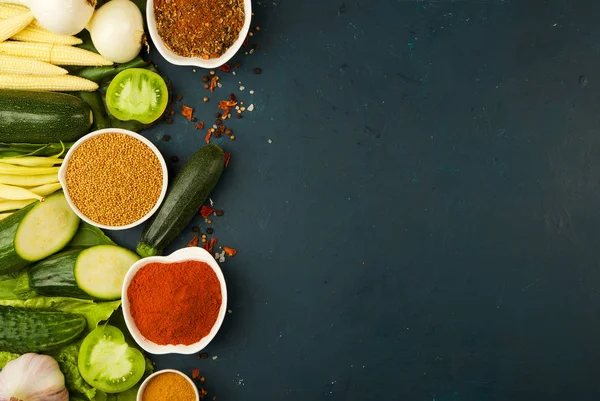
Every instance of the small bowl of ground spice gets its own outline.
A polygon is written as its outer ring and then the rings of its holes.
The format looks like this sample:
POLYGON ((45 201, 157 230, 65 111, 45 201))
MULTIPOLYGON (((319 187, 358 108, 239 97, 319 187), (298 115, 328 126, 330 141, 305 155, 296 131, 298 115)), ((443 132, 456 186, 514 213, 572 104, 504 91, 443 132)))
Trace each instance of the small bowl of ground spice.
POLYGON ((187 401, 198 401, 200 398, 197 388, 191 379, 180 371, 170 369, 166 369, 154 373, 147 378, 141 385, 137 394, 136 401, 164 401, 168 400, 187 401))
POLYGON ((103 229, 114 230, 124 230, 139 225, 155 213, 166 194, 168 180, 166 163, 159 151, 149 140, 134 132, 122 129, 111 128, 95 131, 79 139, 70 149, 66 155, 58 175, 69 205, 80 218, 88 223, 103 229))
POLYGON ((122 292, 122 307, 126 324, 133 338, 140 347, 151 354, 165 354, 169 353, 192 354, 199 352, 209 344, 216 335, 225 317, 227 305, 227 291, 224 277, 218 264, 210 253, 199 247, 187 247, 174 252, 168 256, 155 256, 142 259, 132 265, 125 277, 122 292))
POLYGON ((147 0, 146 13, 149 33, 155 46, 163 57, 169 62, 176 65, 193 66, 204 68, 216 68, 228 62, 242 46, 249 32, 252 13, 251 0, 147 0))

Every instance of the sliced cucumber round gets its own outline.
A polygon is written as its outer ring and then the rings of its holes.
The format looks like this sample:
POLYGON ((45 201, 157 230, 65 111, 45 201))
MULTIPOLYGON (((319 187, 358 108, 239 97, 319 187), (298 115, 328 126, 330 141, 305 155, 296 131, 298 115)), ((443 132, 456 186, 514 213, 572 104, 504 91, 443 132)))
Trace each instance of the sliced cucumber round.
POLYGON ((131 266, 140 259, 138 255, 124 248, 113 245, 100 245, 86 249, 79 254, 75 263, 74 273, 77 286, 88 294, 97 299, 106 300, 114 300, 121 298, 121 291, 125 275, 131 266))
POLYGON ((68 244, 77 231, 81 219, 72 211, 67 202, 64 194, 60 192, 49 197, 43 202, 37 203, 22 219, 15 234, 14 245, 16 253, 23 259, 30 262, 39 261, 59 251, 68 244))

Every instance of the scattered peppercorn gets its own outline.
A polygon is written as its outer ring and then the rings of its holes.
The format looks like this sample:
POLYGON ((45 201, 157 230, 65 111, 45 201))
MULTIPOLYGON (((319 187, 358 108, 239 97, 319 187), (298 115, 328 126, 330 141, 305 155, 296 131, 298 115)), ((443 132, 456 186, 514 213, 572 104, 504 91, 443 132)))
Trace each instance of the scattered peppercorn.
POLYGON ((233 135, 231 135, 230 138, 230 140, 233 140, 231 141, 235 140, 235 136, 233 135))
POLYGON ((169 113, 169 115, 175 115, 175 111, 173 110, 172 109, 169 113))
POLYGON ((183 97, 181 94, 179 94, 176 96, 176 100, 178 101, 181 101, 183 97))
POLYGON ((222 124, 222 120, 218 118, 215 120, 215 124, 220 125, 222 124))
POLYGON ((233 133, 234 132, 230 129, 226 129, 224 132, 226 135, 231 136, 233 133))
POLYGON ((203 100, 204 102, 208 102, 209 100, 209 98, 208 97, 204 97, 203 100))
POLYGON ((218 131, 213 135, 217 138, 220 138, 222 135, 222 133, 218 131))
POLYGON ((223 216, 224 213, 223 210, 217 209, 215 212, 216 215, 219 216, 223 216))
POLYGON ((177 156, 172 156, 171 159, 173 162, 178 162, 179 160, 177 156))
POLYGON ((169 117, 169 118, 166 119, 166 123, 168 124, 172 124, 173 123, 173 119, 169 117))
POLYGON ((212 234, 214 233, 214 229, 210 227, 206 229, 207 234, 212 234))
POLYGON ((209 74, 210 72, 210 75, 215 75, 215 71, 214 70, 210 70, 209 74))
POLYGON ((212 224, 212 220, 208 219, 207 222, 207 224, 212 224))
POLYGON ((233 68, 239 69, 241 67, 241 63, 239 62, 234 62, 233 66, 235 67, 233 68))
POLYGON ((255 29, 256 31, 260 31, 260 26, 256 26, 255 29))
POLYGON ((209 89, 209 85, 207 84, 205 84, 204 87, 204 89, 209 89))
POLYGON ((221 118, 221 113, 217 112, 215 115, 216 118, 221 118))
POLYGON ((197 226, 193 226, 192 229, 192 231, 196 233, 199 232, 199 227, 197 226))
POLYGON ((241 113, 239 113, 238 115, 237 113, 237 118, 240 119, 244 118, 243 117, 241 113))
POLYGON ((162 139, 165 141, 169 141, 171 137, 168 135, 163 135, 162 139))
POLYGON ((261 68, 256 67, 255 69, 254 67, 254 71, 253 69, 254 74, 261 74, 262 72, 261 68))
POLYGON ((201 82, 208 83, 210 79, 208 76, 202 76, 201 80, 203 81, 201 82))

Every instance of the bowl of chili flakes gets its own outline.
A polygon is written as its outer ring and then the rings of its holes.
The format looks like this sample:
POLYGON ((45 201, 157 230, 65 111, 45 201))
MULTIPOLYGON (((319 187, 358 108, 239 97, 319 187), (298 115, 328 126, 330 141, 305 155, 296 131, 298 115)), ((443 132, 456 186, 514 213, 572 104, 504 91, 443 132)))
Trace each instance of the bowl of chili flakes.
POLYGON ((155 46, 161 55, 171 64, 185 66, 195 66, 208 69, 216 68, 228 62, 239 50, 245 42, 249 32, 252 14, 251 0, 225 0, 216 2, 211 0, 147 0, 146 14, 149 34, 155 46))

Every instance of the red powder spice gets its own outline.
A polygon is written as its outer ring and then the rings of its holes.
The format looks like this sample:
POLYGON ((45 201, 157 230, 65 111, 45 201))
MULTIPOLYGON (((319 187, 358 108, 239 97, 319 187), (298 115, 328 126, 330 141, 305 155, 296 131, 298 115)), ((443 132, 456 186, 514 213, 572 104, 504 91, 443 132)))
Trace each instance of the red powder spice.
POLYGON ((220 283, 215 273, 209 265, 203 262, 193 261, 174 263, 149 263, 139 270, 132 280, 127 292, 130 304, 130 312, 141 334, 149 340, 159 345, 176 344, 188 345, 198 342, 209 334, 217 319, 222 302, 220 283))

